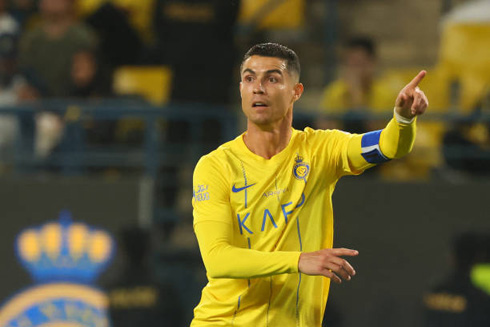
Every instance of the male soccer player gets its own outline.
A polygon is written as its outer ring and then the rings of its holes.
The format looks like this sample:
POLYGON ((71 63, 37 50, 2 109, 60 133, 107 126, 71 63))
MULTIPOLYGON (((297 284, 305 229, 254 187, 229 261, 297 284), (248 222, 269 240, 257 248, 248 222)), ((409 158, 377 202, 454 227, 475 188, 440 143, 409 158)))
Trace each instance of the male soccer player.
POLYGON ((209 280, 202 293, 201 301, 195 309, 191 326, 219 326, 320 327, 331 281, 339 283, 355 276, 355 269, 341 256, 356 256, 358 251, 344 248, 333 248, 333 232, 332 193, 339 178, 349 174, 358 174, 373 165, 403 156, 411 150, 415 135, 415 117, 425 111, 429 101, 417 86, 426 74, 422 70, 399 94, 395 102, 394 117, 383 130, 357 135, 335 130, 315 130, 308 128, 301 132, 292 128, 293 105, 302 95, 304 88, 300 81, 300 64, 295 52, 282 45, 267 43, 255 45, 245 54, 241 67, 240 91, 242 100, 242 109, 247 119, 247 132, 200 159, 195 169, 193 191, 194 227, 209 280))

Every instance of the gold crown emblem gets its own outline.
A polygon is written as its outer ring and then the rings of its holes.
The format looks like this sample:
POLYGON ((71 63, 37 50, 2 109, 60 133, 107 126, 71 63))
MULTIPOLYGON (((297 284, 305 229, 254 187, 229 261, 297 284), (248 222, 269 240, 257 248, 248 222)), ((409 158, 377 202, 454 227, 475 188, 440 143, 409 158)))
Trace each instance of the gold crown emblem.
POLYGON ((295 178, 299 180, 304 180, 306 183, 306 176, 308 175, 310 168, 309 164, 303 161, 304 159, 298 153, 295 159, 295 164, 293 168, 293 174, 295 178))
POLYGON ((58 222, 50 222, 36 228, 30 228, 20 233, 17 239, 17 252, 20 260, 31 274, 35 280, 41 281, 58 280, 66 280, 86 282, 93 281, 101 271, 109 262, 112 257, 114 246, 113 238, 105 231, 92 228, 85 224, 72 222, 69 211, 62 211, 58 222))

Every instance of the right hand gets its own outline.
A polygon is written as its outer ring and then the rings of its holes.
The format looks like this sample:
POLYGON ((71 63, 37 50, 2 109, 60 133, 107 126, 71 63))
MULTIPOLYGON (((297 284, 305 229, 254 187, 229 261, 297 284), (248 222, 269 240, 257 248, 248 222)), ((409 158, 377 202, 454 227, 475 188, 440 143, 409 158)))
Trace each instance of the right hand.
POLYGON ((349 281, 356 273, 354 269, 349 262, 340 257, 343 256, 356 256, 360 253, 356 250, 341 248, 333 248, 331 249, 323 249, 318 251, 305 253, 301 253, 298 264, 299 272, 309 275, 321 275, 331 279, 334 282, 340 284, 343 279, 349 281))
POLYGON ((398 114, 408 119, 411 119, 416 116, 424 113, 429 103, 427 98, 423 91, 417 85, 422 81, 426 74, 426 70, 422 70, 413 78, 411 82, 406 85, 400 92, 395 102, 395 109, 398 114))

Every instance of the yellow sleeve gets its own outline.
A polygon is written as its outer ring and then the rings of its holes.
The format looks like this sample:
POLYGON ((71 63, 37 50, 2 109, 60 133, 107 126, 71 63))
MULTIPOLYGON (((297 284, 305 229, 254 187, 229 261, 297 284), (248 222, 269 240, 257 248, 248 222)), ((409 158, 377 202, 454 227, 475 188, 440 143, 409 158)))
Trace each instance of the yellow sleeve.
MULTIPOLYGON (((415 121, 409 124, 398 123, 394 117, 381 132, 379 139, 379 149, 386 160, 400 158, 407 154, 412 150, 415 139, 416 131, 416 125, 415 121)), ((367 161, 365 156, 366 148, 362 145, 364 137, 370 133, 359 135, 352 137, 349 143, 347 157, 352 171, 360 172, 375 165, 376 163, 367 161)))
POLYGON ((231 245, 232 231, 233 226, 229 224, 212 221, 199 223, 194 225, 194 229, 198 240, 202 258, 208 274, 212 278, 254 278, 286 273, 294 273, 298 272, 298 264, 300 252, 288 252, 284 251, 270 252, 266 252, 243 248, 238 247, 231 245))
POLYGON ((298 263, 300 252, 265 252, 236 246, 233 241, 235 237, 240 237, 237 225, 234 221, 238 218, 233 217, 230 199, 231 184, 227 179, 227 172, 221 160, 205 156, 199 161, 194 172, 193 201, 194 229, 199 245, 201 255, 209 277, 214 278, 252 278, 287 273, 298 273, 298 263))

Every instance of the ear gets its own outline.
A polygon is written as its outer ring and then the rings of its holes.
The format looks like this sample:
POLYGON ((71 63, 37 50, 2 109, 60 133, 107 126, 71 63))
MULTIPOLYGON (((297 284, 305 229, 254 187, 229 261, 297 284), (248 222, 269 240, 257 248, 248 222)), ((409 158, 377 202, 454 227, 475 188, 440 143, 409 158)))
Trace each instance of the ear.
POLYGON ((296 83, 293 90, 294 91, 293 100, 295 101, 299 100, 299 99, 303 93, 304 89, 304 85, 301 83, 296 83))
POLYGON ((242 90, 243 86, 241 81, 240 80, 239 87, 240 97, 242 97, 242 90))

